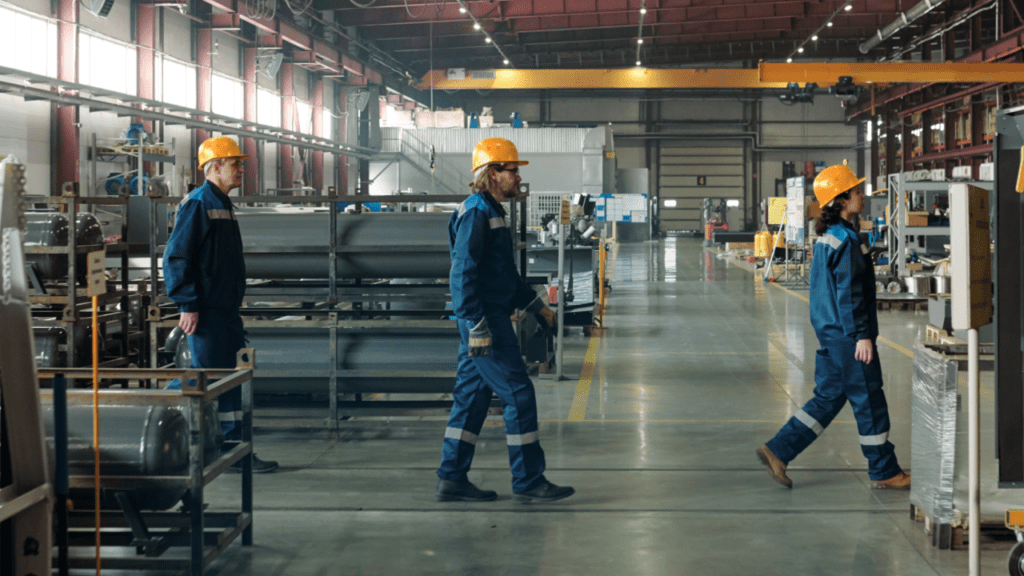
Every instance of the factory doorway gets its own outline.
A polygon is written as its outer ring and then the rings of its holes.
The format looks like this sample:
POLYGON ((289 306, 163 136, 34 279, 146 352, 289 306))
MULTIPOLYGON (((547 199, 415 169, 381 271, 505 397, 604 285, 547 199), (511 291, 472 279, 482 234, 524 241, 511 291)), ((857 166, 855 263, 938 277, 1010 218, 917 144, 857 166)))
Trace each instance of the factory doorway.
MULTIPOLYGON (((663 142, 660 147, 658 176, 659 220, 659 231, 663 234, 702 233, 702 211, 704 198, 745 198, 745 181, 744 148, 741 143, 677 144, 663 142)), ((742 229, 743 222, 730 223, 736 229, 742 229)))

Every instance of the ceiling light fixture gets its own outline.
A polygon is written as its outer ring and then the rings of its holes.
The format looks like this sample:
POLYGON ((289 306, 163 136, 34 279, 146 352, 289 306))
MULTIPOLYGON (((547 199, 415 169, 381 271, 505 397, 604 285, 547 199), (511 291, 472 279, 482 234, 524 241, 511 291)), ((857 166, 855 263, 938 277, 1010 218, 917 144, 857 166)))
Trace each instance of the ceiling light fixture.
POLYGON ((636 60, 638 68, 640 66, 643 60, 641 50, 644 42, 643 38, 644 34, 644 22, 647 11, 646 6, 646 0, 641 0, 641 6, 639 12, 637 37, 636 60))
POLYGON ((832 28, 834 25, 833 21, 842 11, 850 11, 852 8, 852 0, 847 0, 831 13, 825 23, 812 32, 808 39, 798 45, 788 56, 786 62, 792 62, 793 56, 804 53, 804 45, 808 42, 815 42, 819 41, 819 36, 825 28, 832 28))
MULTIPOLYGON (((467 14, 472 21, 474 30, 482 30, 482 24, 469 10, 465 0, 456 0, 459 7, 459 12, 462 13, 467 14)), ((503 64, 506 66, 510 66, 510 58, 506 55, 498 44, 490 37, 489 33, 484 30, 485 42, 493 45, 498 52, 502 59, 503 64)))

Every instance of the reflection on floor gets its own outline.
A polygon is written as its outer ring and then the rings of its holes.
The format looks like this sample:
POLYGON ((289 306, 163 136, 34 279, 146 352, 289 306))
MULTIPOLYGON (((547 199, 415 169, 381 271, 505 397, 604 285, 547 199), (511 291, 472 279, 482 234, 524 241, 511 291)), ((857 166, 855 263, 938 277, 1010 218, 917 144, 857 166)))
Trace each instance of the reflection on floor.
MULTIPOLYGON (((431 574, 500 575, 567 574, 949 575, 966 573, 966 551, 937 551, 919 525, 908 518, 908 493, 871 491, 849 407, 789 469, 795 487, 789 491, 770 480, 753 453, 812 395, 815 340, 802 290, 787 290, 755 280, 750 272, 704 251, 696 239, 671 239, 616 247, 605 332, 595 341, 597 359, 589 389, 578 381, 590 340, 577 333, 567 339, 567 381, 535 380, 541 415, 540 433, 550 481, 576 486, 575 497, 545 505, 513 503, 501 420, 488 423, 479 440, 471 480, 500 494, 496 503, 436 503, 433 494, 444 426, 443 420, 351 426, 336 440, 321 431, 260 431, 256 439, 259 456, 281 461, 280 472, 256 478, 255 546, 246 550, 235 544, 216 563, 212 574, 431 574), (569 419, 570 411, 577 396, 578 418, 569 419)), ((906 353, 923 334, 928 312, 879 312, 882 334, 892 343, 879 345, 898 458, 909 467, 911 360, 906 353)), ((987 573, 1004 573, 1007 545, 982 552, 987 573)), ((230 476, 210 489, 210 501, 233 506, 230 476)))

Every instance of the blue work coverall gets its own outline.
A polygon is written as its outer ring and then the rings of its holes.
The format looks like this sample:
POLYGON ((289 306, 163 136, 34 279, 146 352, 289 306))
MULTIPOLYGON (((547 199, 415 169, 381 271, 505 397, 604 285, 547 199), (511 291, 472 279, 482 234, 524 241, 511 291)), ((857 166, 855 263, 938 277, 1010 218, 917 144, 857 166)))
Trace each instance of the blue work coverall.
POLYGON ((516 268, 513 253, 512 235, 505 220, 505 210, 490 194, 477 192, 469 197, 450 218, 449 229, 451 259, 450 284, 454 312, 461 338, 458 356, 457 378, 453 394, 454 403, 447 426, 443 443, 442 462, 436 474, 445 481, 466 482, 478 437, 493 394, 497 394, 503 407, 514 494, 529 491, 544 482, 545 457, 539 442, 535 391, 526 369, 510 318, 514 310, 523 309, 538 297, 536 292, 522 280, 516 268), (469 357, 469 330, 478 324, 485 316, 492 334, 492 348, 489 356, 469 357))
MULTIPOLYGON (((193 368, 235 368, 237 351, 245 345, 244 331, 239 312, 245 290, 245 269, 240 232, 229 197, 207 180, 203 185, 191 192, 179 205, 176 222, 164 253, 163 267, 166 290, 170 299, 177 304, 181 312, 198 312, 198 323, 195 333, 188 336, 193 368)), ((218 397, 218 409, 222 432, 228 441, 241 440, 241 390, 237 388, 218 397)), ((168 388, 180 388, 180 381, 172 381, 168 388)))
POLYGON ((865 244, 849 222, 842 221, 830 227, 814 246, 810 283, 810 318, 822 348, 816 352, 815 379, 815 396, 799 410, 766 446, 783 462, 788 464, 820 435, 849 399, 857 422, 862 452, 869 462, 869 477, 876 481, 889 479, 901 472, 892 444, 888 440, 890 424, 876 342, 878 334, 874 270, 865 244), (871 339, 873 349, 872 361, 867 364, 855 359, 856 343, 862 339, 871 339))

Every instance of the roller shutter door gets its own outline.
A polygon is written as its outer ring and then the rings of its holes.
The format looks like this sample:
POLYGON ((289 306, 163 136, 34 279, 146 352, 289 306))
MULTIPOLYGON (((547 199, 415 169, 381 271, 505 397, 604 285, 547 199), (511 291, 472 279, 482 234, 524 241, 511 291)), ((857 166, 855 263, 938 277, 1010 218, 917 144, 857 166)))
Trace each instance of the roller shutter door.
MULTIPOLYGON (((660 232, 670 233, 701 230, 701 214, 704 198, 745 198, 745 182, 744 149, 742 144, 724 144, 713 143, 708 146, 689 145, 685 146, 670 146, 663 143, 660 151, 658 184, 660 207, 660 232), (676 206, 671 206, 673 200, 676 206)), ((742 224, 730 221, 730 225, 742 224)))

